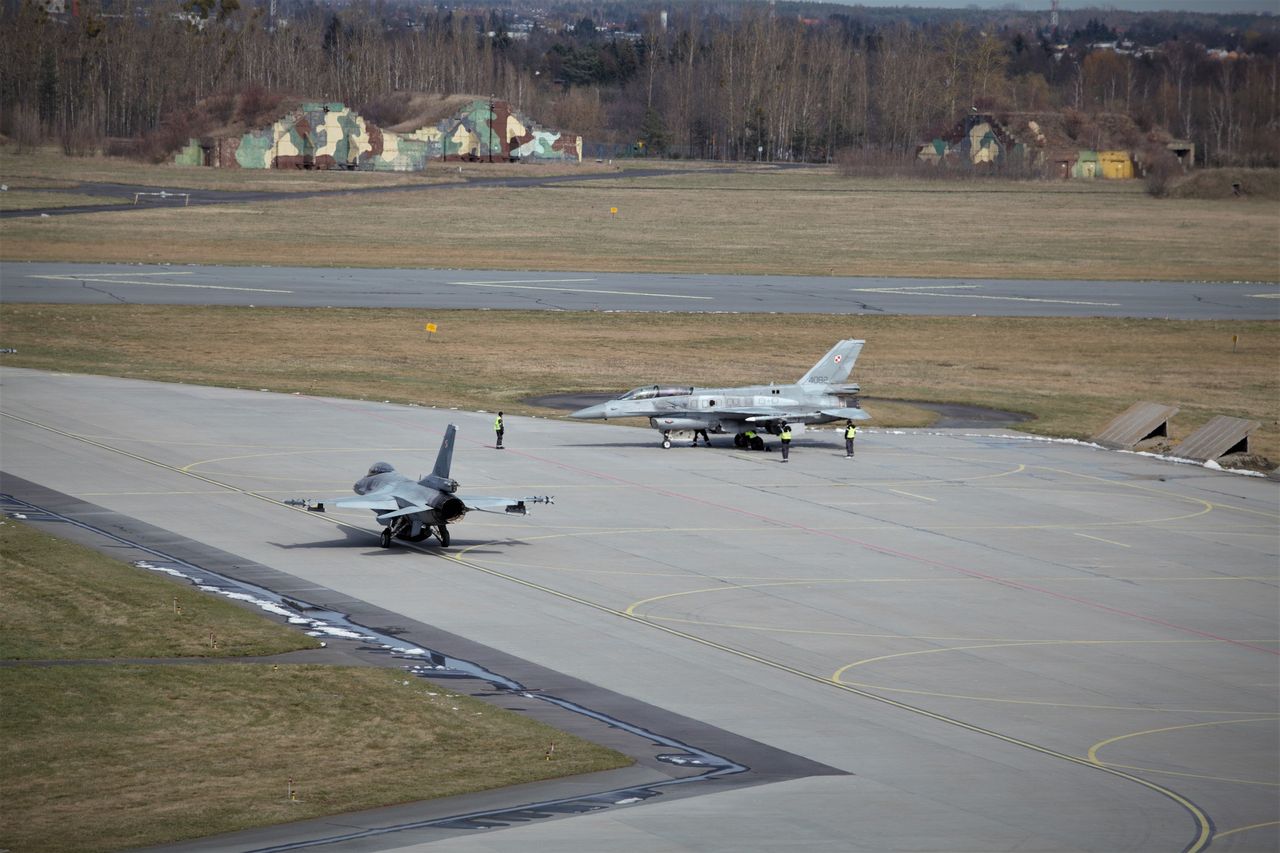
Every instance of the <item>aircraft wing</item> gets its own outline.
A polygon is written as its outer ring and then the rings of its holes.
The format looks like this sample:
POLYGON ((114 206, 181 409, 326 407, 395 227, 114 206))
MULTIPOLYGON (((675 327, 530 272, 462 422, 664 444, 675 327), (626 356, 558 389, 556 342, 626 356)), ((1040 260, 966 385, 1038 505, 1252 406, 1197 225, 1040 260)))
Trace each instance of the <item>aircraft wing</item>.
MULTIPOLYGON (((737 420, 768 419, 781 419, 789 416, 793 417, 807 413, 775 407, 740 407, 738 408, 717 409, 714 414, 718 417, 737 420)), ((707 412, 699 411, 687 413, 691 416, 701 416, 707 412)))
POLYGON ((367 496, 352 498, 345 498, 328 502, 338 507, 352 509, 369 509, 386 511, 399 509, 400 505, 393 498, 379 498, 367 496))
POLYGON ((551 497, 542 496, 517 498, 474 496, 463 498, 465 505, 469 511, 478 511, 524 515, 528 513, 528 503, 552 503, 551 497))
POLYGON ((398 510, 408 501, 398 501, 395 496, 393 487, 388 485, 360 496, 340 498, 329 502, 338 507, 352 509, 368 509, 385 511, 398 510))
POLYGON ((378 522, 384 522, 387 520, 401 516, 410 515, 417 513, 428 513, 432 512, 432 507, 424 505, 410 504, 398 509, 392 507, 393 511, 383 513, 377 516, 378 522))
POLYGON ((747 423, 789 420, 796 421, 823 417, 846 420, 864 420, 870 417, 864 410, 857 408, 808 409, 773 407, 743 407, 739 408, 719 410, 718 415, 723 420, 743 421, 747 423))

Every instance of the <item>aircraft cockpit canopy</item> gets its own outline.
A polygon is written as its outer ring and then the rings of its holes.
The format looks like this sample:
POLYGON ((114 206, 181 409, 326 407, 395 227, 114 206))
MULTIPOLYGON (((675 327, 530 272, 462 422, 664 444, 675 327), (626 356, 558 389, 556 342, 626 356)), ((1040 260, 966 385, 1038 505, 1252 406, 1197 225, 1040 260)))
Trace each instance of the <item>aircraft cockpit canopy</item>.
POLYGON ((660 386, 654 385, 640 387, 627 392, 617 399, 621 401, 642 400, 673 396, 686 396, 692 394, 693 388, 689 386, 660 386))
POLYGON ((369 468, 367 476, 371 477, 378 474, 391 472, 395 470, 392 465, 388 463, 379 461, 381 462, 376 462, 369 468))

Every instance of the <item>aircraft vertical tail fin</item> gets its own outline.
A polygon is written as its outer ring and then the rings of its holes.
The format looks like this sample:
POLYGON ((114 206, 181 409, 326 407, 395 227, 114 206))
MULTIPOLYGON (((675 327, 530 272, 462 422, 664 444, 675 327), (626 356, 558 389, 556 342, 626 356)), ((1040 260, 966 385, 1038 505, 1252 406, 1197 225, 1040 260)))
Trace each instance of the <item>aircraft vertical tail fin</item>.
POLYGON ((453 424, 449 424, 445 432, 432 473, 433 478, 449 479, 456 432, 456 428, 453 424))
POLYGON ((839 384, 847 379, 864 344, 865 340, 848 339, 840 341, 832 347, 830 351, 801 378, 798 384, 839 384))

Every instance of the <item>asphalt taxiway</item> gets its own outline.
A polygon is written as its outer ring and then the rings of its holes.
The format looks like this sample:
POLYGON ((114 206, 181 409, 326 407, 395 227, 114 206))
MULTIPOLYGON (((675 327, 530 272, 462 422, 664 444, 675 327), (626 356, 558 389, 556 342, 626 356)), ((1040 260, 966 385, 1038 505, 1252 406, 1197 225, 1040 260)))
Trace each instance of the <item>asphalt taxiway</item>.
MULTIPOLYGON (((664 713, 744 764, 766 754, 792 769, 768 783, 723 787, 706 796, 662 794, 558 819, 531 819, 452 832, 424 850, 1096 850, 1271 850, 1280 842, 1280 686, 1280 483, 997 430, 861 431, 857 459, 847 461, 835 433, 804 432, 785 466, 771 453, 656 445, 652 430, 509 416, 504 452, 492 450, 491 414, 6 369, 0 403, 5 481, 23 480, 215 553, 347 609, 390 614, 496 672, 512 667, 575 686, 584 706, 600 695, 637 715, 664 713), (426 471, 447 423, 459 425, 454 473, 466 494, 554 494, 557 502, 526 519, 472 515, 453 528, 454 547, 380 547, 366 513, 307 513, 281 500, 341 496, 375 459, 426 471)), ((390 832, 326 845, 333 850, 411 849, 431 840, 390 832)), ((203 849, 281 849, 280 834, 203 849)))
POLYGON ((1113 317, 1206 320, 1211 319, 1280 320, 1280 290, 1276 283, 872 278, 868 277, 766 276, 485 270, 187 266, 3 262, 0 267, 4 303, 239 305, 243 306, 549 310, 722 313, 810 313, 866 315, 1058 317, 1113 317))

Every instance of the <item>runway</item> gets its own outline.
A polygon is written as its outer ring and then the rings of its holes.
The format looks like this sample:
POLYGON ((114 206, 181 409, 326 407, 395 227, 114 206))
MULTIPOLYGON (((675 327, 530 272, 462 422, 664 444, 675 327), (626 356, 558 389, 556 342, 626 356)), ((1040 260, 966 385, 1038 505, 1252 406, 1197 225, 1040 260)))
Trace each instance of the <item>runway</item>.
POLYGON ((846 460, 834 432, 798 435, 790 461, 728 448, 658 448, 652 430, 509 416, 504 452, 491 449, 491 414, 5 369, 1 401, 4 473, 59 492, 287 577, 292 582, 453 638, 498 670, 514 661, 727 735, 720 743, 796 760, 776 781, 645 800, 566 818, 455 833, 430 843, 395 834, 325 846, 332 850, 834 850, 1059 851, 1272 850, 1280 843, 1280 687, 1277 682, 1280 647, 1280 484, 1001 430, 862 431, 856 460, 846 460), (426 471, 447 423, 459 425, 454 472, 465 494, 553 494, 557 502, 526 519, 472 515, 452 528, 454 548, 379 548, 366 513, 308 513, 279 503, 287 497, 338 497, 375 459, 426 471))
POLYGON ((414 269, 337 269, 293 267, 147 266, 93 264, 0 262, 4 303, 240 305, 299 307, 338 307, 728 313, 809 313, 869 315, 1057 317, 1115 317, 1196 320, 1219 319, 1280 320, 1280 290, 1275 283, 872 278, 414 269))

